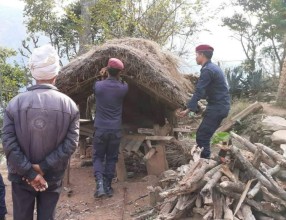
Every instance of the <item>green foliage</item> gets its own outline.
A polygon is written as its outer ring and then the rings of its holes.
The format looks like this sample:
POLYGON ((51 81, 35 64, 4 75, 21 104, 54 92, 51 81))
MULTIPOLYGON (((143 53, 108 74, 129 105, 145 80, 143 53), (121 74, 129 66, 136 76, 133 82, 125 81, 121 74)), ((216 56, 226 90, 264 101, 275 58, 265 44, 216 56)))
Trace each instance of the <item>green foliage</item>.
POLYGON ((211 144, 214 145, 212 144, 217 144, 221 142, 227 142, 230 138, 230 134, 227 132, 218 132, 214 134, 211 140, 211 144))
MULTIPOLYGON (((203 20, 198 17, 203 8, 203 4, 209 0, 154 0, 150 1, 132 0, 123 0, 119 1, 113 0, 96 0, 94 7, 89 7, 90 22, 86 23, 82 13, 84 11, 79 0, 63 8, 65 13, 60 13, 56 6, 61 0, 48 0, 44 1, 36 0, 24 0, 25 4, 24 12, 26 24, 31 37, 23 42, 23 46, 27 51, 31 52, 29 45, 34 43, 34 47, 38 47, 37 33, 43 33, 49 38, 51 43, 57 48, 60 57, 70 59, 77 55, 83 34, 86 30, 90 31, 91 43, 96 44, 101 43, 109 39, 125 37, 139 37, 152 40, 163 46, 167 45, 172 49, 178 51, 181 55, 185 50, 185 43, 182 48, 178 48, 176 43, 180 38, 180 42, 186 42, 194 32, 198 31, 203 20)), ((204 22, 206 18, 204 15, 204 22)))
POLYGON ((249 65, 246 65, 248 71, 255 71, 255 61, 259 53, 259 49, 265 47, 268 49, 263 51, 262 55, 265 55, 265 52, 273 58, 274 55, 276 59, 279 64, 279 69, 282 70, 282 65, 286 55, 286 44, 285 40, 286 32, 286 5, 284 0, 255 0, 251 1, 245 0, 234 0, 231 6, 236 6, 243 9, 243 11, 239 13, 235 13, 232 17, 223 18, 223 24, 228 27, 234 32, 235 36, 241 43, 244 51, 247 58, 246 63, 249 65))
POLYGON ((1 89, 0 87, 1 92, 0 96, 1 100, 0 99, 1 105, 1 110, 4 110, 3 109, 8 102, 17 94, 18 94, 18 90, 27 84, 28 80, 28 78, 23 68, 20 67, 17 63, 11 64, 7 63, 7 59, 12 56, 16 56, 16 51, 9 49, 1 47, 0 48, 0 83, 1 89))
POLYGON ((267 91, 268 92, 273 91, 273 80, 270 80, 269 77, 264 77, 264 75, 262 69, 257 70, 253 71, 246 71, 244 66, 239 66, 232 69, 228 69, 225 71, 226 75, 226 76, 230 90, 230 94, 231 94, 233 98, 236 97, 240 98, 241 97, 249 97, 249 95, 255 95, 259 93, 259 92, 263 92, 267 91))

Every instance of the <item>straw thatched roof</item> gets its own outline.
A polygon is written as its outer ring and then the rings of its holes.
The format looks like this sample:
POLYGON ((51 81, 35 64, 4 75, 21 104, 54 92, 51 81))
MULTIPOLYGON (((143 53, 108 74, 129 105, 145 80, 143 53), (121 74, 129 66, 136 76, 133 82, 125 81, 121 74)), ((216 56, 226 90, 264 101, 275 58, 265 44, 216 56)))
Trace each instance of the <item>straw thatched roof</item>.
POLYGON ((64 93, 68 95, 78 103, 87 98, 92 92, 92 86, 95 80, 95 76, 102 68, 106 66, 107 62, 110 57, 115 57, 121 59, 125 65, 125 69, 123 73, 127 82, 138 88, 153 98, 158 100, 163 103, 171 109, 177 108, 183 105, 186 101, 188 97, 188 93, 193 93, 193 83, 182 76, 178 70, 178 61, 174 56, 167 52, 162 51, 159 45, 151 41, 133 38, 127 38, 123 39, 118 39, 109 41, 103 45, 94 47, 87 53, 75 59, 63 68, 60 72, 57 82, 57 87, 64 93))

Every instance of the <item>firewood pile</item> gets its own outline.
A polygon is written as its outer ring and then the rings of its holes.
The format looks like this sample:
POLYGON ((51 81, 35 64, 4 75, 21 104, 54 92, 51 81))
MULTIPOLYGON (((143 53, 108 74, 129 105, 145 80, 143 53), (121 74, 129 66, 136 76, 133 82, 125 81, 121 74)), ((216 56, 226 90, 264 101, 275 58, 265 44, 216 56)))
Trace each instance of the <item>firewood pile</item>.
POLYGON ((285 182, 286 162, 286 155, 285 146, 281 146, 282 152, 281 154, 262 144, 254 144, 232 132, 231 133, 233 144, 222 146, 219 156, 214 159, 206 159, 200 158, 200 149, 194 147, 192 154, 193 157, 189 164, 183 165, 176 170, 169 170, 164 172, 161 177, 158 186, 149 187, 150 195, 150 205, 152 208, 148 212, 142 213, 133 219, 147 219, 152 215, 152 219, 180 219, 186 217, 193 219, 239 219, 250 220, 255 219, 268 220, 273 219, 278 220, 286 219, 286 186, 285 182))

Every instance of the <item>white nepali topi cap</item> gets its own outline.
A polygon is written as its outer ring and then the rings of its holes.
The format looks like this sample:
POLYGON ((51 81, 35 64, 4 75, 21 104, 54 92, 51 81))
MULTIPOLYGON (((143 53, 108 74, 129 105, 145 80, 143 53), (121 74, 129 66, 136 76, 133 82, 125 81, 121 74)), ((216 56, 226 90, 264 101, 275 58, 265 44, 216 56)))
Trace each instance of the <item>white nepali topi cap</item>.
POLYGON ((38 48, 35 48, 30 58, 29 63, 29 67, 31 71, 33 77, 37 80, 46 80, 53 79, 56 75, 57 77, 60 68, 59 61, 59 57, 56 51, 49 43, 38 48))

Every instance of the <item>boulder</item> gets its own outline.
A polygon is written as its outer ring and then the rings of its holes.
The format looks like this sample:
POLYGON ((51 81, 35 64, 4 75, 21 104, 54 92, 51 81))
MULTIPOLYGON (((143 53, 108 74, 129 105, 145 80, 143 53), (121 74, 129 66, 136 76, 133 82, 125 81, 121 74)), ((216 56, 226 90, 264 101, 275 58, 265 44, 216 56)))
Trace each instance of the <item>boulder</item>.
POLYGON ((280 130, 275 132, 274 132, 271 137, 272 142, 275 144, 286 144, 286 130, 280 130))
POLYGON ((284 118, 277 116, 268 116, 263 120, 262 121, 262 130, 271 131, 276 132, 274 131, 282 130, 286 130, 286 120, 284 118))

